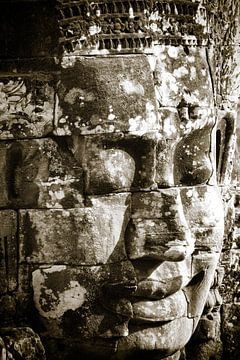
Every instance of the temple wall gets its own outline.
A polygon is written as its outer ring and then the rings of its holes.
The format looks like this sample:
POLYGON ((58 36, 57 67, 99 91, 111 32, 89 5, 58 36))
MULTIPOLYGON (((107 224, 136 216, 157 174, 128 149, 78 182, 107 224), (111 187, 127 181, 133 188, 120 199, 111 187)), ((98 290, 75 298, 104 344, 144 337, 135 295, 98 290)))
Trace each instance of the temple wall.
MULTIPOLYGON (((168 130, 170 148, 176 139, 181 139, 181 128, 178 133, 171 132, 171 126, 175 126, 180 116, 184 118, 189 104, 181 102, 182 88, 189 87, 194 95, 198 90, 198 79, 212 89, 214 99, 198 92, 197 109, 210 106, 207 115, 198 110, 189 115, 215 118, 215 127, 212 135, 216 139, 209 158, 218 157, 214 165, 217 175, 211 182, 219 186, 224 200, 225 220, 225 232, 221 260, 211 287, 202 318, 194 335, 181 355, 181 359, 196 360, 236 360, 240 358, 240 165, 240 113, 239 90, 240 83, 239 16, 239 1, 201 1, 189 1, 163 2, 163 11, 170 16, 172 11, 176 16, 187 14, 190 20, 196 6, 200 6, 198 25, 189 29, 184 21, 182 26, 164 24, 161 40, 155 40, 156 22, 151 33, 139 39, 129 35, 144 28, 144 18, 136 24, 123 24, 122 18, 112 25, 112 39, 102 36, 99 47, 95 46, 96 29, 92 24, 91 47, 84 47, 84 41, 77 43, 80 30, 71 18, 78 16, 77 10, 67 10, 68 1, 40 0, 2 0, 0 4, 0 242, 0 347, 0 360, 13 359, 45 359, 44 349, 38 334, 43 334, 44 347, 59 360, 61 351, 67 354, 62 359, 72 360, 68 342, 56 345, 52 338, 62 338, 62 330, 54 321, 66 308, 70 312, 81 306, 87 289, 77 285, 86 265, 96 276, 96 282, 101 281, 115 262, 121 264, 119 272, 127 273, 132 269, 125 268, 126 255, 120 221, 126 226, 129 215, 126 209, 130 190, 139 191, 143 188, 153 190, 157 182, 167 187, 175 184, 167 169, 167 164, 173 157, 166 158, 166 169, 156 178, 154 152, 163 150, 155 138, 146 138, 144 147, 138 152, 138 140, 134 138, 136 131, 156 131, 158 124, 154 114, 157 106, 154 101, 157 88, 160 106, 157 111, 163 119, 167 114, 171 120, 168 130), (54 291, 47 293, 47 283, 53 281, 55 273, 61 273, 64 279, 71 278, 66 286, 63 279, 61 299, 58 306, 51 308, 56 295, 54 291), (106 146, 102 134, 107 135, 107 144, 113 144, 117 148, 111 159, 109 167, 102 168, 99 158, 106 146), (33 291, 31 281, 38 286, 44 284, 46 291, 43 303, 39 293, 35 294, 35 302, 46 323, 40 325, 36 320, 36 311, 33 306, 33 291), (80 240, 74 235, 66 246, 66 237, 77 232, 84 233, 85 248, 76 255, 74 246, 80 240), (111 170, 115 163, 122 163, 129 175, 122 178, 111 170), (137 164, 144 163, 144 167, 138 167, 139 177, 134 175, 134 166, 130 157, 117 150, 125 148, 131 154, 137 164), (93 240, 103 222, 108 222, 108 229, 100 234, 103 241, 101 245, 93 240), (164 60, 157 65, 151 49, 154 45, 158 55, 164 60), (192 83, 183 73, 186 69, 194 73, 192 83), (104 274, 96 272, 96 264, 104 264, 104 274), (52 329, 50 337, 45 340, 45 327, 52 329), (171 75, 174 71, 179 80, 177 87, 171 75), (211 70, 209 76, 201 72, 204 66, 211 70), (194 34, 185 40, 184 31, 194 34), (142 94, 149 99, 143 107, 142 94), (168 70, 172 58, 176 59, 174 65, 168 70), (211 113, 211 104, 216 108, 216 114, 211 113), (118 88, 118 83, 122 84, 124 95, 118 88), (110 199, 104 196, 109 192, 114 194, 110 199), (86 102, 91 104, 91 110, 84 107, 86 102), (126 141, 121 139, 120 133, 126 134, 126 141), (78 78, 82 79, 81 90, 78 86, 78 78), (107 89, 101 85, 105 82, 110 83, 107 89), (142 125, 141 113, 147 121, 142 125), (150 81, 154 67, 155 79, 150 81), (51 264, 51 271, 46 268, 46 264, 51 264), (133 88, 134 82, 142 85, 133 88), (111 253, 111 262, 106 262, 111 253), (74 299, 66 305, 68 298, 74 299), (65 139, 71 135, 71 142, 65 139), (133 65, 137 60, 138 68, 133 65)), ((188 156, 182 164, 178 156, 175 167, 179 166, 175 181, 181 184, 183 167, 188 165, 188 156)), ((89 332, 94 334, 98 319, 94 325, 84 324, 89 332)), ((72 323, 70 318, 64 323, 71 336, 72 323)), ((140 244, 138 249, 130 248, 133 254, 144 250, 144 244, 140 244)), ((194 175, 202 180, 210 174, 206 172, 194 175)), ((194 187, 194 180, 190 179, 186 186, 194 187)), ((94 292, 93 285, 87 284, 89 293, 94 292)), ((122 333, 124 329, 116 326, 114 330, 122 333)), ((134 11, 142 11, 140 2, 134 11)), ((190 139, 188 145, 193 147, 194 140, 190 139)), ((195 136, 206 136, 196 132, 195 136)))

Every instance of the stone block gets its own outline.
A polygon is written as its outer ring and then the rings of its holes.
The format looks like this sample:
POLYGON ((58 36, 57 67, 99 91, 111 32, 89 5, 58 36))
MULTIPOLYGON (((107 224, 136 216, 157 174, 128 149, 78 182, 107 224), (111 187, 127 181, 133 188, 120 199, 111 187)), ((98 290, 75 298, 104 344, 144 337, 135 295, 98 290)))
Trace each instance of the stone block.
POLYGON ((32 273, 32 282, 34 301, 37 310, 42 321, 53 336, 78 338, 80 343, 85 339, 95 336, 103 338, 126 335, 126 325, 124 325, 129 315, 126 311, 126 300, 119 298, 118 313, 105 310, 106 306, 112 299, 106 295, 101 299, 101 290, 102 286, 110 281, 119 284, 119 280, 131 283, 134 276, 133 271, 129 262, 119 262, 117 266, 115 264, 102 266, 72 267, 61 265, 56 265, 49 267, 43 267, 36 270, 32 273))
POLYGON ((225 272, 224 281, 221 290, 224 300, 226 304, 236 303, 240 303, 240 250, 232 248, 231 250, 227 249, 223 252, 221 257, 222 263, 225 268, 225 272))
POLYGON ((161 324, 161 326, 153 326, 143 327, 142 324, 134 324, 131 329, 131 333, 129 336, 120 338, 118 344, 118 350, 119 358, 123 357, 130 353, 137 354, 141 350, 151 353, 151 349, 154 354, 161 358, 171 355, 178 350, 185 346, 189 339, 192 333, 193 320, 186 317, 182 317, 181 319, 176 319, 172 321, 161 324), (176 333, 178 335, 176 338, 176 333))
POLYGON ((222 339, 224 346, 224 356, 226 359, 233 360, 238 359, 240 355, 239 332, 240 334, 239 318, 240 320, 240 307, 239 303, 235 304, 224 304, 222 310, 222 339))
POLYGON ((1 327, 5 326, 9 326, 9 324, 13 324, 13 322, 16 317, 16 301, 15 297, 11 295, 6 294, 2 296, 0 296, 0 321, 1 327))
POLYGON ((146 56, 142 55, 137 55, 133 56, 127 56, 103 58, 71 57, 72 63, 66 64, 66 69, 62 70, 60 83, 57 92, 58 100, 56 104, 56 125, 54 131, 56 135, 85 134, 108 133, 123 131, 123 132, 144 133, 159 128, 156 107, 155 93, 152 72, 146 56))
POLYGON ((180 192, 185 216, 189 227, 195 239, 195 249, 201 251, 201 249, 207 252, 220 254, 222 248, 222 244, 224 232, 224 211, 222 198, 218 187, 214 186, 203 185, 203 186, 181 188, 180 192))
POLYGON ((17 286, 17 275, 18 277, 17 262, 18 257, 17 248, 17 215, 15 211, 9 210, 1 210, 0 213, 0 275, 0 294, 15 290, 17 286))
POLYGON ((82 265, 95 265, 118 261, 125 258, 124 233, 129 217, 128 205, 117 205, 105 204, 99 199, 90 207, 62 210, 20 210, 20 262, 26 261, 30 263, 47 263, 51 264, 58 263, 82 265))
POLYGON ((158 109, 162 132, 158 142, 157 148, 156 181, 159 187, 179 185, 186 186, 203 184, 210 180, 213 174, 213 168, 212 159, 210 155, 211 139, 211 134, 215 119, 213 109, 196 106, 192 107, 187 106, 180 108, 168 107, 164 108, 162 107, 158 109))
MULTIPOLYGON (((218 263, 219 258, 219 254, 212 252, 203 251, 198 254, 196 250, 192 257, 192 279, 188 286, 184 288, 184 292, 188 302, 188 318, 200 318, 203 312, 205 304, 208 299, 208 294, 214 280, 214 273, 218 263), (193 293, 194 295, 194 302, 193 299, 193 293)), ((194 331, 197 324, 196 320, 194 327, 194 331)))
POLYGON ((206 51, 204 47, 195 47, 167 46, 163 45, 155 48, 156 60, 156 64, 154 72, 154 77, 156 88, 156 95, 160 106, 165 107, 171 106, 175 107, 187 104, 191 106, 212 107, 213 105, 213 90, 209 66, 206 54, 206 51))
POLYGON ((157 141, 154 134, 150 133, 142 136, 118 133, 105 135, 101 134, 81 137, 75 137, 73 146, 75 158, 83 168, 85 172, 85 180, 86 188, 85 190, 87 194, 105 194, 113 192, 125 192, 131 189, 148 189, 154 186, 154 173, 156 145, 157 141))
POLYGON ((41 137, 46 135, 53 130, 54 93, 53 82, 52 78, 47 75, 24 76, 18 75, 16 76, 0 77, 0 97, 1 101, 0 112, 0 139, 12 139, 41 137))
POLYGON ((134 295, 140 299, 146 298, 153 301, 161 299, 166 298, 170 295, 175 294, 180 290, 189 284, 189 283, 192 278, 192 271, 191 266, 192 260, 191 255, 184 260, 186 261, 170 262, 165 261, 156 265, 153 259, 145 259, 144 261, 134 262, 134 268, 138 282, 134 295))
POLYGON ((183 213, 183 206, 180 195, 180 190, 176 188, 171 189, 159 190, 158 192, 142 193, 133 194, 132 209, 132 219, 128 226, 126 234, 126 246, 130 258, 149 257, 149 256, 162 261, 166 260, 175 261, 192 252, 194 245, 194 240, 191 236, 191 233, 183 213))
POLYGON ((5 346, 8 353, 8 357, 6 358, 14 359, 18 358, 32 360, 46 360, 45 350, 44 349, 41 341, 39 336, 30 328, 26 327, 21 327, 17 328, 1 328, 0 333, 4 341, 5 346))
POLYGON ((126 244, 128 255, 133 259, 149 256, 157 259, 175 261, 190 254, 195 250, 202 250, 207 253, 215 253, 220 254, 224 230, 223 218, 224 218, 222 201, 218 189, 212 186, 201 186, 197 187, 173 188, 160 190, 146 193, 142 192, 132 194, 131 214, 131 218, 126 231, 126 244))
POLYGON ((58 144, 52 139, 35 139, 33 140, 24 140, 12 142, 2 142, 0 145, 0 155, 1 153, 0 166, 1 172, 0 179, 1 183, 0 194, 0 207, 29 208, 60 208, 82 206, 83 200, 83 175, 81 167, 77 164, 73 157, 65 149, 64 143, 58 144))

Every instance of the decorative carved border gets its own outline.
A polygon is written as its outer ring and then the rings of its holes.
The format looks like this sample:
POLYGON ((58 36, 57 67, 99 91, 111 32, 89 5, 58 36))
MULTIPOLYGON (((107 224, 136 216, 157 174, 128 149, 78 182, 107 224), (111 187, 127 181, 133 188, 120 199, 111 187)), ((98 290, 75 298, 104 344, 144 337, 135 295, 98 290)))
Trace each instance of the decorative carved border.
POLYGON ((207 42, 206 16, 206 10, 203 5, 204 1, 174 0, 161 1, 157 0, 99 0, 92 2, 85 0, 58 0, 57 6, 59 26, 61 34, 59 41, 66 53, 94 54, 141 52, 150 51, 154 44, 185 45, 200 45, 207 42))

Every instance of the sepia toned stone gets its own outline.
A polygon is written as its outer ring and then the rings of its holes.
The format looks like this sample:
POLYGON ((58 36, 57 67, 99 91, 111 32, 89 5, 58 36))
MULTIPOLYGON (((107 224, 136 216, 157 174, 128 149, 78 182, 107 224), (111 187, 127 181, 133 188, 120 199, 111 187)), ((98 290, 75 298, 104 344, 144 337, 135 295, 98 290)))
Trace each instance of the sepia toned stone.
POLYGON ((134 261, 134 269, 136 273, 137 281, 137 287, 135 292, 134 290, 134 296, 137 298, 143 298, 156 300, 160 300, 178 292, 190 283, 193 274, 191 267, 192 260, 191 256, 188 256, 183 263, 183 261, 175 262, 165 261, 160 264, 156 267, 156 263, 151 259, 147 259, 143 262, 139 261, 140 262, 134 261))
POLYGON ((129 216, 128 205, 117 205, 105 204, 100 202, 94 206, 82 208, 59 210, 55 209, 43 210, 20 210, 20 261, 27 261, 31 263, 69 263, 78 265, 82 265, 86 264, 91 265, 103 264, 109 262, 115 262, 121 260, 126 257, 124 243, 124 232, 129 216))
POLYGON ((206 9, 202 4, 197 2, 171 3, 158 1, 150 2, 144 2, 140 0, 130 1, 126 3, 114 0, 103 3, 104 2, 94 1, 90 5, 81 0, 76 4, 59 0, 57 4, 59 27, 61 35, 59 41, 64 54, 64 58, 82 55, 105 55, 118 54, 150 53, 154 51, 154 45, 160 44, 187 45, 200 45, 206 44, 207 38, 207 13, 206 9))
POLYGON ((182 188, 180 192, 186 218, 190 228, 195 238, 195 249, 200 251, 203 250, 212 253, 220 253, 222 248, 222 241, 219 240, 223 238, 224 228, 224 219, 222 198, 220 193, 216 187, 212 186, 200 186, 196 187, 190 187, 182 188))
POLYGON ((2 169, 1 179, 2 185, 0 192, 1 207, 7 206, 17 208, 37 208, 60 208, 82 206, 83 198, 83 175, 81 167, 77 164, 74 158, 64 152, 64 144, 59 145, 51 139, 39 139, 35 140, 24 140, 16 142, 3 142, 0 146, 2 156, 0 165, 2 169))
POLYGON ((5 344, 8 355, 8 358, 20 358, 32 360, 45 360, 46 358, 45 351, 39 336, 31 329, 27 327, 21 327, 17 328, 0 328, 0 332, 5 344))
POLYGON ((0 97, 1 101, 0 114, 0 139, 10 139, 42 137, 50 133, 53 129, 54 94, 52 79, 48 75, 42 76, 37 75, 33 77, 16 76, 0 78, 0 97))
POLYGON ((157 147, 156 180, 159 187, 174 186, 174 185, 181 186, 189 186, 203 184, 209 181, 213 173, 213 164, 210 155, 211 133, 210 129, 213 127, 215 120, 213 109, 196 106, 192 107, 185 105, 185 107, 175 108, 171 107, 161 108, 158 109, 163 135, 163 137, 159 139, 157 147), (196 143, 196 137, 198 140, 196 143))
POLYGON ((75 158, 85 172, 85 190, 87 194, 104 194, 115 192, 125 192, 131 189, 137 190, 140 189, 148 189, 155 186, 154 178, 155 174, 155 157, 156 139, 154 134, 150 133, 140 136, 120 133, 118 134, 94 135, 88 136, 74 137, 70 143, 69 146, 75 158))
POLYGON ((124 356, 124 354, 137 354, 139 350, 143 352, 148 350, 150 355, 151 353, 159 357, 171 355, 172 354, 168 352, 170 347, 172 349, 176 352, 184 346, 188 341, 190 337, 189 335, 192 332, 193 320, 186 317, 184 317, 161 325, 161 327, 154 327, 150 325, 147 327, 141 324, 132 326, 132 330, 129 336, 121 338, 118 343, 118 350, 119 356, 124 356), (181 331, 184 327, 185 331, 181 331), (176 332, 178 335, 176 338, 176 332))
POLYGON ((195 293, 195 301, 188 302, 188 316, 194 318, 200 317, 202 313, 207 300, 209 291, 212 285, 214 278, 214 270, 217 266, 219 258, 219 254, 215 253, 209 253, 209 254, 205 252, 204 254, 198 253, 200 254, 193 255, 192 264, 192 279, 188 286, 183 290, 187 298, 188 299, 192 298, 192 294, 195 293), (203 288, 208 289, 208 291, 202 291, 203 288))
POLYGON ((149 193, 145 195, 140 193, 133 195, 133 213, 132 220, 128 226, 126 238, 126 245, 128 253, 131 258, 151 257, 160 261, 177 261, 182 260, 193 252, 194 246, 194 240, 191 236, 191 233, 185 218, 179 190, 180 189, 172 189, 160 190, 156 192, 149 193), (154 201, 158 208, 158 213, 155 212, 154 201))
POLYGON ((17 249, 17 215, 15 211, 9 210, 1 210, 0 213, 0 275, 0 294, 6 293, 8 291, 12 291, 16 289, 17 285, 18 278, 17 263, 18 258, 17 249))
POLYGON ((231 170, 238 165, 235 150, 237 122, 237 78, 238 8, 237 0, 223 1, 165 0, 137 1, 34 0, 1 1, 0 9, 1 69, 0 80, 0 336, 0 353, 4 359, 73 360, 77 359, 102 360, 158 359, 169 360, 204 360, 237 357, 237 325, 239 316, 238 295, 239 244, 237 211, 238 199, 234 203, 233 196, 237 191, 237 168, 234 176, 236 188, 231 185, 231 170), (225 302, 221 312, 220 282, 216 272, 221 253, 227 273, 223 290, 225 302), (221 336, 227 346, 221 357, 220 325, 223 329, 221 336), (38 332, 44 344, 45 352, 37 335, 38 332), (225 322, 219 323, 220 313, 225 322), (15 327, 25 324, 31 328, 15 327))
POLYGON ((1 337, 0 340, 0 355, 2 360, 6 360, 7 358, 7 354, 4 342, 3 341, 1 337))
POLYGON ((180 107, 184 104, 191 106, 209 107, 213 107, 213 95, 210 89, 212 89, 212 82, 209 71, 209 67, 206 55, 205 48, 199 47, 190 47, 186 48, 181 46, 167 46, 163 45, 156 48, 155 52, 157 60, 154 72, 154 77, 156 89, 156 94, 160 107, 180 107))
MULTIPOLYGON (((129 314, 124 314, 120 309, 120 313, 105 311, 100 301, 101 296, 101 287, 107 282, 114 281, 115 284, 121 279, 131 283, 133 274, 130 265, 126 262, 119 262, 117 268, 115 264, 111 265, 80 267, 76 268, 63 265, 57 265, 39 268, 32 273, 32 283, 34 294, 34 302, 43 322, 48 329, 52 331, 52 335, 61 336, 81 337, 82 340, 90 338, 97 335, 98 338, 109 338, 126 335, 127 328, 124 324, 129 316, 129 314)), ((124 304, 119 301, 118 306, 123 309, 124 304)), ((105 295, 104 300, 107 305, 109 303, 105 295)))
POLYGON ((74 59, 75 63, 62 70, 60 83, 57 90, 58 98, 56 105, 56 123, 54 131, 55 135, 86 134, 107 133, 118 132, 145 133, 159 128, 156 110, 156 104, 152 72, 146 56, 142 55, 130 56, 111 58, 89 58, 85 57, 74 59))

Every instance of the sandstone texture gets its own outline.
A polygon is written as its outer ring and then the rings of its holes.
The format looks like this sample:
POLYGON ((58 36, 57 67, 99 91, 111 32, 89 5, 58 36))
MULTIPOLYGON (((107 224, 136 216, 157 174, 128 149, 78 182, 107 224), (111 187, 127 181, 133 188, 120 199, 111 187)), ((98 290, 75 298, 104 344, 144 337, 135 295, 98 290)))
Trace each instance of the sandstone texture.
POLYGON ((92 360, 214 360, 237 360, 239 356, 239 261, 240 255, 239 134, 239 5, 237 0, 196 1, 192 0, 140 1, 28 0, 2 0, 0 6, 0 143, 0 360, 76 360, 82 358, 92 360))

